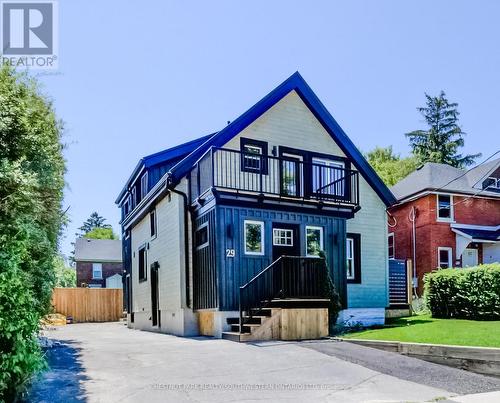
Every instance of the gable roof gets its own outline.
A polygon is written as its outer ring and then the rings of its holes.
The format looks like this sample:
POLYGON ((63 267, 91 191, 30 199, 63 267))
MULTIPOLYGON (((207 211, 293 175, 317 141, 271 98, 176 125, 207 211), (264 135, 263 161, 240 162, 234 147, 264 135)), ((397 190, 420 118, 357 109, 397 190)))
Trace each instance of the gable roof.
POLYGON ((500 158, 486 163, 480 164, 468 171, 456 168, 446 164, 434 163, 427 163, 393 186, 391 190, 396 198, 401 201, 424 191, 439 191, 444 192, 470 194, 474 195, 479 193, 485 196, 500 197, 500 192, 482 190, 482 181, 500 167, 500 158))
POLYGON ((81 238, 77 238, 75 244, 75 261, 98 262, 122 262, 122 244, 120 240, 95 239, 81 238))
POLYGON ((211 147, 221 147, 239 133, 292 91, 296 92, 329 134, 342 150, 387 206, 391 205, 396 201, 393 195, 335 120, 299 73, 295 73, 235 120, 215 134, 175 165, 169 172, 171 184, 175 185, 187 174, 197 161, 211 147))
POLYGON ((125 185, 120 192, 114 203, 118 204, 125 194, 137 175, 138 175, 143 168, 148 168, 160 164, 166 164, 171 163, 171 166, 166 168, 169 169, 178 162, 209 139, 214 133, 201 137, 179 145, 170 148, 141 158, 128 179, 125 185))

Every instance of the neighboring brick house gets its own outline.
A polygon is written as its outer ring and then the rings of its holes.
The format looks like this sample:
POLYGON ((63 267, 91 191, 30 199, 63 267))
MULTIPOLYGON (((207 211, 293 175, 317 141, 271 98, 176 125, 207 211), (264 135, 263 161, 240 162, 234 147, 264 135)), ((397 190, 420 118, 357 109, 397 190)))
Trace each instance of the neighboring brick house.
POLYGON ((77 279, 77 287, 104 288, 122 288, 122 276, 123 272, 122 255, 122 248, 120 240, 105 240, 97 239, 77 238, 75 245, 75 256, 77 279))
POLYGON ((474 266, 480 264, 500 261, 500 158, 466 171, 443 164, 428 163, 395 185, 391 190, 399 202, 389 209, 389 227, 388 231, 389 257, 397 259, 416 259, 416 272, 419 282, 419 291, 422 291, 423 274, 438 268, 474 266))

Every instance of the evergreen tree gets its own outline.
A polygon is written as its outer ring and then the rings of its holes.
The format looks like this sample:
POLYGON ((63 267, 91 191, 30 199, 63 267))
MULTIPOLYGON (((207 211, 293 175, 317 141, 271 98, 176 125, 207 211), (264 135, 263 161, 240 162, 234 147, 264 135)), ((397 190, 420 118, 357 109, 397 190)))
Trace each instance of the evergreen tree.
POLYGON ((82 226, 78 228, 81 232, 80 234, 75 234, 80 237, 92 231, 93 229, 98 228, 110 229, 111 225, 105 223, 106 219, 98 214, 97 212, 93 212, 88 219, 84 222, 82 226))
POLYGON ((443 163, 459 168, 464 168, 472 164, 482 154, 464 155, 458 153, 459 149, 464 146, 464 133, 458 123, 458 119, 459 113, 457 109, 458 103, 451 103, 447 100, 445 92, 441 91, 440 95, 435 98, 425 93, 426 99, 426 107, 416 108, 423 116, 428 126, 428 130, 418 130, 405 134, 409 139, 413 153, 418 159, 420 163, 430 162, 443 163))

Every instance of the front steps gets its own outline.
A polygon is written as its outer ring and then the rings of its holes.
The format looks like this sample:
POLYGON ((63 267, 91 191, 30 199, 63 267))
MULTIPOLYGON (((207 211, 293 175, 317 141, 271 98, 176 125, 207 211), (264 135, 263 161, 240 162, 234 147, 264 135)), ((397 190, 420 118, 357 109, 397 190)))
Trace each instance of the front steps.
POLYGON ((240 331, 239 317, 233 317, 227 318, 227 323, 230 327, 230 331, 222 332, 222 338, 233 341, 241 342, 263 340, 289 340, 312 339, 328 336, 328 299, 277 299, 269 302, 266 308, 260 309, 253 309, 250 316, 247 312, 243 317, 243 324, 240 331))

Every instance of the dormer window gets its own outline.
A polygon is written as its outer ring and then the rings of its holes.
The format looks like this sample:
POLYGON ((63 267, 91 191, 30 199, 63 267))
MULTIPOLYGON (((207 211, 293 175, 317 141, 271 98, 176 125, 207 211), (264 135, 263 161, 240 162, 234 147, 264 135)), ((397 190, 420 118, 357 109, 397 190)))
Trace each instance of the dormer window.
POLYGON ((484 182, 483 180, 483 184, 482 188, 485 190, 487 189, 489 190, 496 191, 500 191, 500 178, 490 177, 488 177, 484 182))

